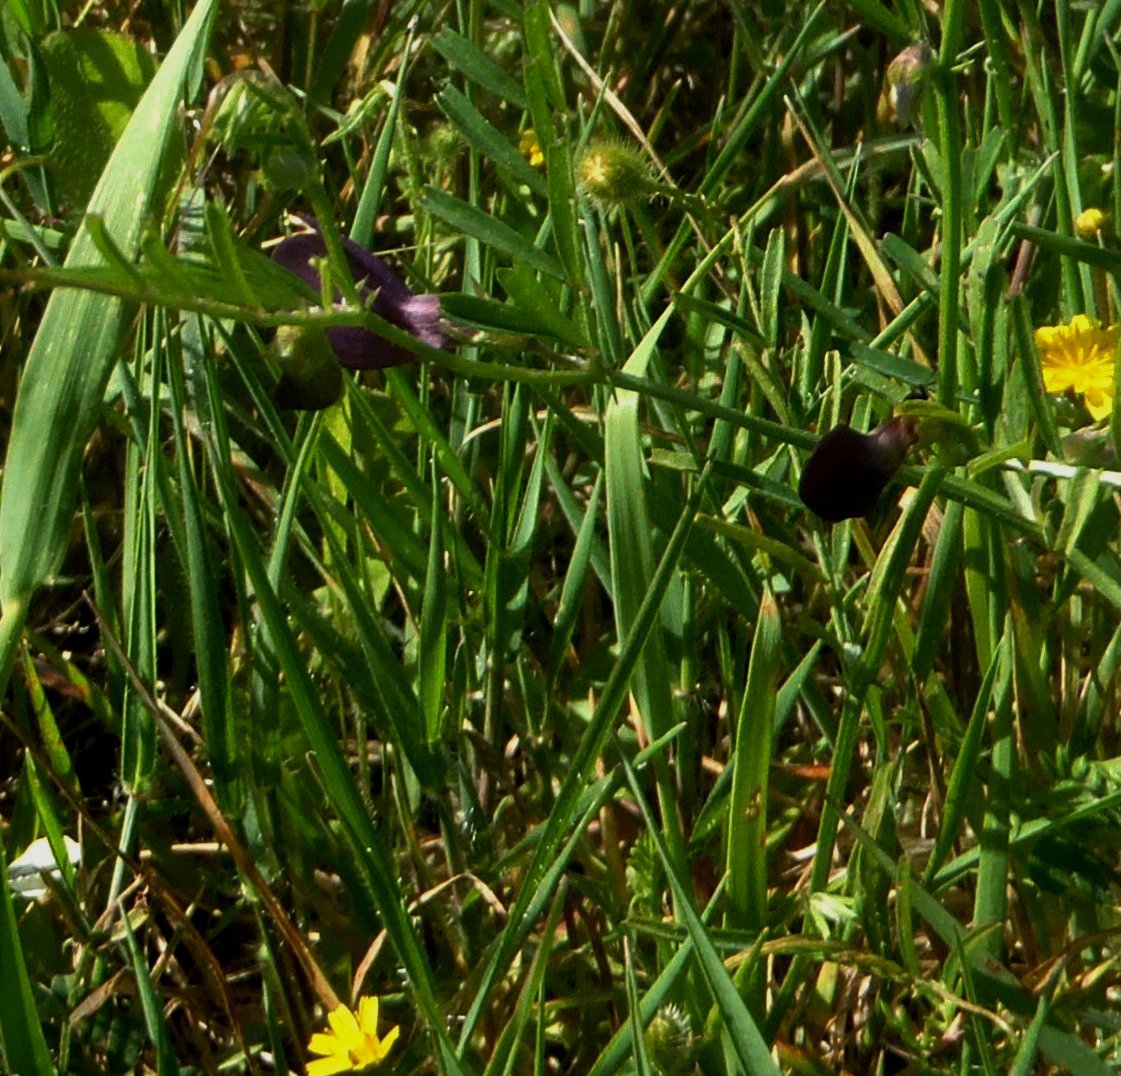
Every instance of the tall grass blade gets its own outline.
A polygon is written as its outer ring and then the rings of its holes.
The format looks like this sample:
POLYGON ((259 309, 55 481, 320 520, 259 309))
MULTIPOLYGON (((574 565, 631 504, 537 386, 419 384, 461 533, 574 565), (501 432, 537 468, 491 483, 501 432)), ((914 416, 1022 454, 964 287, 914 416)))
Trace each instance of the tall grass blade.
POLYGON ((17 918, 8 879, 7 862, 2 842, 0 842, 0 871, 4 872, 0 885, 0 980, 6 985, 0 993, 0 1032, 6 1065, 10 1071, 36 1076, 51 1076, 55 1072, 40 1022, 25 963, 17 918))
MULTIPOLYGON (((5 465, 3 492, 0 498, 0 609, 19 617, 32 591, 58 571, 66 550, 67 536, 77 502, 77 481, 82 449, 94 426, 128 312, 122 303, 87 292, 63 290, 52 292, 22 374, 5 465)), ((110 159, 88 205, 89 214, 99 216, 106 233, 129 258, 138 253, 141 234, 152 211, 167 147, 179 125, 183 87, 206 46, 215 0, 200 0, 178 39, 143 96, 110 159)), ((96 265, 102 260, 88 228, 81 228, 64 263, 68 266, 96 265)), ((9 666, 1 670, 5 681, 9 666)))

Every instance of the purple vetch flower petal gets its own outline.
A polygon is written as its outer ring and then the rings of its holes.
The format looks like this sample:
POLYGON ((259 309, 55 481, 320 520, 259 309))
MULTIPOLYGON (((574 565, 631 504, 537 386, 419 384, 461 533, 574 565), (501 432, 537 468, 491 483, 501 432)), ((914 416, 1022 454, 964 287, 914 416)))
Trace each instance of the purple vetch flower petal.
POLYGON ((913 420, 897 415, 865 435, 846 425, 839 425, 824 435, 810 456, 803 470, 799 487, 799 495, 804 504, 824 520, 832 522, 869 514, 886 486, 898 470, 909 450, 917 442, 917 431, 913 420))
MULTIPOLYGON (((450 341, 441 328, 441 312, 439 296, 431 294, 416 295, 402 282, 387 264, 352 240, 343 238, 343 248, 350 271, 364 301, 374 296, 371 308, 374 313, 428 345, 437 348, 446 347, 450 341)), ((335 327, 327 330, 327 337, 341 365, 348 369, 377 369, 407 363, 415 358, 414 353, 385 339, 373 331, 360 327, 335 327)), ((301 279, 317 292, 321 290, 321 279, 313 260, 326 257, 326 246, 318 230, 295 234, 283 240, 272 251, 273 260, 301 279)), ((342 298, 337 289, 334 296, 336 302, 342 298)))

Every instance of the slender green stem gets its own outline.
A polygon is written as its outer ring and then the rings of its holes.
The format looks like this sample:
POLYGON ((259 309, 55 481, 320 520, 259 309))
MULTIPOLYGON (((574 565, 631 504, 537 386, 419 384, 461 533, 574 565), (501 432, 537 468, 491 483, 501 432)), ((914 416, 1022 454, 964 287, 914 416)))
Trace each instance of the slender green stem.
POLYGON ((939 400, 948 407, 955 406, 957 386, 957 351, 959 320, 959 295, 961 268, 963 199, 961 166, 962 140, 958 103, 957 80, 953 67, 958 54, 965 4, 960 0, 948 0, 943 12, 943 38, 935 81, 940 150, 944 172, 944 185, 942 193, 941 266, 939 293, 940 304, 938 342, 939 400))

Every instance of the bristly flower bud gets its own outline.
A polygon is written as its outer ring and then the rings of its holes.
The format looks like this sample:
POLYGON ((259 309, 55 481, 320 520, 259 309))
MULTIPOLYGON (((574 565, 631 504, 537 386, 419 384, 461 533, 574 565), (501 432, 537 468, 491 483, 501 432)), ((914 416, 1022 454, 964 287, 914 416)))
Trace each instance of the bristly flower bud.
POLYGON ((579 188, 592 202, 605 208, 610 208, 649 196, 655 191, 647 160, 636 146, 618 142, 599 142, 588 147, 577 161, 576 172, 579 188))
POLYGON ((925 43, 917 43, 906 48, 893 58, 888 67, 877 111, 880 122, 893 122, 900 127, 906 127, 912 124, 914 111, 919 101, 926 79, 934 60, 933 53, 925 43))
POLYGON ((677 1076, 684 1072, 692 1059, 694 1040, 688 1017, 676 1005, 663 1005, 655 1015, 646 1029, 645 1036, 647 1050, 654 1070, 661 1076, 677 1076))
POLYGON ((863 435, 845 424, 835 427, 821 439, 805 465, 799 486, 799 495, 805 505, 824 520, 831 522, 869 515, 888 483, 898 470, 910 448, 918 441, 914 420, 898 415, 863 435))

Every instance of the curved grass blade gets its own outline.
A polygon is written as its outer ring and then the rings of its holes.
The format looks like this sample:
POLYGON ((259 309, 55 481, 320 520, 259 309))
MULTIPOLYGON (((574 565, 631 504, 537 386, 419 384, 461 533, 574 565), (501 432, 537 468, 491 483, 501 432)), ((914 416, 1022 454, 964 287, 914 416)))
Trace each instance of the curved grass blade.
MULTIPOLYGON (((128 314, 123 304, 87 291, 52 292, 22 374, 5 465, 5 479, 0 509, 0 609, 19 618, 31 592, 59 569, 77 501, 77 479, 82 449, 94 425, 128 314)), ((165 151, 178 124, 183 86, 207 40, 215 0, 200 0, 178 39, 150 85, 111 156, 88 206, 91 214, 100 217, 106 234, 128 258, 138 253, 142 230, 156 194, 165 151)), ((79 230, 66 261, 67 266, 98 264, 101 257, 88 225, 79 230)))
POLYGON ((578 836, 572 828, 597 761, 611 734, 645 645, 657 619, 672 576, 677 569, 707 481, 708 471, 701 474, 659 561, 627 639, 600 696, 598 704, 570 764, 568 772, 542 830, 532 860, 525 873, 519 897, 510 912, 509 921, 488 959, 478 990, 462 1026, 460 1045, 469 1042, 499 975, 505 969, 532 926, 534 908, 548 895, 564 867, 568 855, 563 846, 567 835, 578 836))

